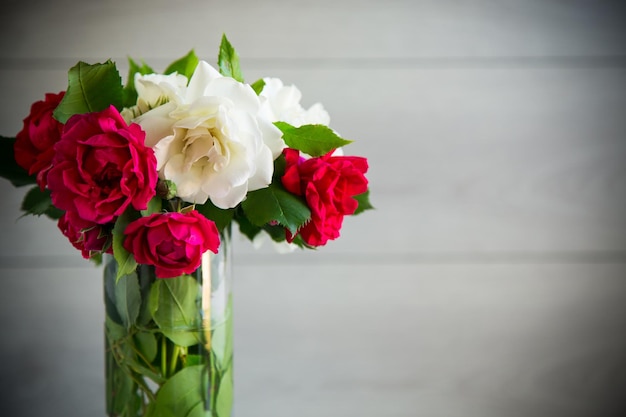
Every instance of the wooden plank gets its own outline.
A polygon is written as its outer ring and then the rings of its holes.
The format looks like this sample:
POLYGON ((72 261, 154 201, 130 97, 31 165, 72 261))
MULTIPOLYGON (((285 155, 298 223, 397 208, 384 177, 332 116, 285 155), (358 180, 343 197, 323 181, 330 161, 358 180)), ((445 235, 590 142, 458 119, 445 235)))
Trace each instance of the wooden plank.
MULTIPOLYGON (((240 263, 235 266, 235 356, 237 414, 284 416, 368 416, 412 417, 416 415, 462 417, 478 415, 488 417, 585 417, 591 415, 616 416, 625 409, 622 397, 626 373, 626 338, 623 331, 626 321, 624 265, 362 265, 342 266, 317 264, 313 269, 296 265, 247 265, 240 263)), ((0 324, 9 338, 0 347, 4 411, 20 410, 27 415, 100 415, 104 401, 102 324, 103 314, 100 271, 94 268, 6 269, 2 270, 3 290, 0 294, 0 324)))
POLYGON ((5 331, 0 349, 0 353, 4 360, 0 361, 0 385, 9 388, 2 393, 2 412, 7 415, 22 416, 50 415, 57 416, 90 415, 105 415, 104 359, 104 315, 101 272, 95 268, 70 268, 59 267, 34 270, 0 268, 0 277, 5 288, 0 294, 0 324, 5 331))
POLYGON ((484 0, 469 2, 400 1, 340 1, 323 0, 315 2, 270 0, 262 2, 245 1, 225 2, 190 1, 180 2, 154 1, 67 1, 41 4, 34 8, 29 3, 14 3, 3 12, 0 22, 0 47, 4 59, 115 58, 130 56, 165 59, 176 58, 194 47, 202 56, 213 57, 222 33, 227 33, 245 57, 265 59, 275 57, 289 60, 303 58, 375 58, 502 57, 591 56, 621 55, 625 53, 623 23, 624 8, 621 2, 588 3, 583 1, 495 2, 484 0))
POLYGON ((238 411, 244 414, 255 413, 276 415, 409 416, 567 416, 616 415, 625 408, 620 394, 624 382, 626 340, 623 335, 626 288, 623 266, 472 266, 468 265, 425 267, 387 266, 318 267, 312 268, 292 267, 240 268, 237 273, 237 329, 239 398, 238 411))

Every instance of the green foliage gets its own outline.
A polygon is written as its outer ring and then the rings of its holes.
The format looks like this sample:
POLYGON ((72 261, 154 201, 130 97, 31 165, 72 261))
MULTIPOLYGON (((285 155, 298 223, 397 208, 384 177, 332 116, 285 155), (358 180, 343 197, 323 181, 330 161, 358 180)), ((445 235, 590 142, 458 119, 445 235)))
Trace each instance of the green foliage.
POLYGON ((270 237, 273 241, 278 242, 282 242, 286 240, 286 234, 285 229, 283 226, 277 225, 268 225, 270 224, 263 226, 263 229, 270 237))
POLYGON ((4 137, 0 136, 0 176, 10 181, 14 186, 18 187, 28 185, 35 184, 36 180, 35 176, 30 176, 27 171, 17 164, 14 158, 14 150, 15 138, 4 137))
POLYGON ((279 183, 274 182, 268 187, 248 193, 247 198, 242 203, 242 207, 246 216, 253 225, 261 227, 268 223, 275 221, 288 229, 293 233, 301 226, 310 219, 311 213, 307 205, 298 197, 285 190, 279 183))
MULTIPOLYGON (((204 401, 203 386, 208 386, 208 373, 206 367, 201 365, 197 365, 184 368, 167 380, 159 390, 156 396, 155 409, 159 410, 158 417, 172 417, 189 416, 192 411, 200 406, 204 406, 204 401)), ((195 415, 204 415, 198 414, 196 409, 195 415)))
POLYGON ((221 233, 232 221, 235 213, 235 209, 221 209, 217 207, 208 199, 207 202, 201 205, 196 205, 195 207, 198 212, 202 214, 209 219, 215 222, 218 229, 221 233))
MULTIPOLYGON (((310 219, 310 210, 303 199, 286 191, 279 180, 284 172, 285 161, 282 155, 275 160, 272 184, 268 187, 248 193, 245 200, 235 208, 221 209, 209 202, 194 207, 202 214, 216 223, 220 233, 234 222, 238 223, 240 232, 252 240, 264 230, 274 241, 281 242, 285 240, 285 228, 294 233, 310 219)), ((68 86, 65 96, 54 112, 54 117, 64 123, 74 114, 99 111, 113 105, 118 109, 136 104, 135 74, 154 74, 153 68, 143 61, 136 61, 129 57, 129 68, 126 86, 122 87, 116 64, 109 60, 104 63, 90 64, 80 61, 68 71, 68 86)), ((290 147, 312 156, 320 156, 352 142, 338 136, 332 129, 322 125, 307 125, 296 127, 284 122, 275 122, 276 126, 281 130, 285 143, 290 147)), ((13 152, 15 139, 1 137, 0 142, 0 175, 16 186, 36 184, 36 179, 15 163, 13 152)), ((125 226, 140 214, 128 212, 117 219, 113 231, 113 252, 118 264, 117 279, 135 271, 137 264, 134 258, 123 246, 125 226)), ((57 220, 64 212, 52 206, 49 192, 33 188, 26 194, 22 207, 26 214, 45 215, 57 220)), ((244 82, 238 54, 224 33, 221 40, 218 56, 218 66, 221 74, 244 82)), ((164 74, 178 73, 190 78, 198 65, 199 60, 193 49, 184 56, 170 63, 164 70, 164 74)), ((145 216, 160 212, 173 196, 160 194, 149 202, 148 208, 139 213, 145 216)), ((354 198, 360 203, 355 214, 372 208, 368 192, 354 198)), ((250 85, 259 95, 266 84, 262 77, 250 85)), ((145 306, 140 310, 141 321, 150 320, 150 315, 145 306)), ((297 236, 293 243, 301 247, 310 247, 297 236)), ((187 210, 181 204, 167 208, 171 210, 187 210)))
POLYGON ((199 62, 199 60, 193 49, 188 54, 181 58, 173 62, 165 69, 164 74, 168 74, 177 73, 185 76, 189 79, 193 74, 199 62))
POLYGON ((148 363, 153 362, 156 358, 158 351, 157 339, 154 333, 141 331, 134 334, 133 338, 137 348, 138 348, 142 358, 148 363))
POLYGON ((232 368, 229 368, 222 377, 218 392, 216 404, 215 409, 217 413, 217 416, 223 417, 228 417, 232 408, 233 402, 233 389, 232 372, 232 368))
POLYGON ((239 209, 235 218, 235 220, 239 226, 239 231, 250 240, 252 240, 262 231, 262 227, 256 226, 250 222, 245 215, 242 210, 239 209))
POLYGON ((153 214, 161 212, 162 208, 162 203, 163 203, 162 199, 158 196, 154 196, 148 203, 146 210, 141 210, 140 212, 142 216, 147 217, 153 214))
POLYGON ((123 103, 124 107, 131 107, 135 105, 137 100, 137 93, 135 87, 135 74, 138 73, 144 75, 154 73, 154 70, 144 62, 142 60, 141 65, 134 61, 132 58, 128 57, 129 69, 127 79, 127 83, 123 91, 123 103))
POLYGON ((260 79, 251 84, 251 86, 253 89, 257 94, 259 96, 265 86, 266 82, 262 79, 260 79))
POLYGON ((64 97, 53 113, 55 118, 63 124, 73 115, 85 113, 102 111, 112 105, 119 109, 123 107, 124 94, 120 76, 115 64, 109 60, 104 63, 100 63, 91 65, 81 61, 68 71, 68 87, 64 97))
MULTIPOLYGON (((123 107, 131 107, 135 105, 137 101, 137 92, 135 86, 135 74, 138 73, 144 75, 156 73, 152 67, 151 67, 143 61, 139 65, 136 61, 129 57, 128 59, 129 65, 129 70, 126 85, 123 90, 123 107)), ((192 50, 184 56, 170 63, 163 72, 163 74, 168 74, 177 73, 185 76, 189 79, 192 75, 199 61, 199 60, 194 51, 192 50)))
POLYGON ((137 267, 137 263, 132 254, 124 248, 123 243, 125 238, 124 231, 129 223, 134 220, 133 213, 129 210, 128 210, 117 218, 112 233, 113 237, 112 241, 113 253, 118 265, 117 272, 117 277, 118 281, 122 276, 133 273, 137 267))
MULTIPOLYGON (((212 320, 210 350, 206 345, 205 332, 201 297, 207 296, 195 278, 187 275, 170 279, 156 279, 153 266, 140 265, 134 273, 118 280, 116 261, 109 258, 104 270, 106 314, 105 319, 106 348, 105 352, 107 376, 106 380, 107 408, 110 415, 136 417, 141 409, 141 415, 147 417, 179 416, 212 417, 230 417, 233 401, 232 367, 233 363, 233 340, 232 295, 228 300, 223 312, 215 311, 220 321, 212 320), (147 321, 140 316, 145 305, 150 317, 147 321), (124 323, 135 323, 128 326, 124 323)), ((218 287, 221 279, 217 278, 207 285, 214 290, 218 287)))
POLYGON ((104 268, 104 296, 105 310, 107 319, 122 327, 123 322, 117 310, 115 292, 115 286, 117 275, 117 262, 107 262, 104 268))
POLYGON ((115 288, 115 305, 123 324, 129 329, 135 324, 141 308, 141 297, 137 273, 133 272, 118 279, 115 288))
POLYGON ((352 215, 356 215, 370 209, 374 209, 374 208, 370 202, 369 198, 370 194, 369 190, 361 194, 354 197, 358 202, 359 204, 356 211, 352 215))
POLYGON ((89 260, 96 266, 101 266, 102 262, 102 253, 96 252, 91 252, 90 255, 89 260))
POLYGON ((237 53, 224 34, 221 41, 218 57, 218 65, 221 75, 233 78, 238 81, 245 82, 240 68, 239 57, 237 53))
POLYGON ((272 182, 278 182, 282 183, 281 179, 285 172, 286 166, 286 159, 284 154, 280 154, 276 160, 274 162, 274 169, 272 182))
POLYGON ((24 216, 30 214, 39 216, 44 214, 53 219, 59 219, 64 212, 52 205, 50 194, 50 191, 46 189, 42 191, 37 185, 28 191, 24 198, 20 209, 25 212, 24 216))
POLYGON ((106 394, 107 414, 119 416, 135 416, 141 406, 142 399, 138 392, 136 383, 132 371, 128 368, 120 365, 125 357, 129 359, 132 357, 132 350, 126 342, 127 338, 127 333, 124 327, 114 322, 107 316, 105 318, 106 382, 106 394))
POLYGON ((299 127, 295 127, 285 122, 275 122, 274 125, 278 127, 283 133, 283 138, 288 147, 300 150, 306 154, 316 157, 324 155, 333 150, 353 142, 340 137, 332 130, 326 126, 322 125, 304 125, 299 127))
POLYGON ((111 318, 109 315, 106 315, 105 320, 105 328, 107 339, 109 339, 112 344, 119 342, 127 336, 127 332, 126 328, 113 320, 111 318))
POLYGON ((211 344, 211 350, 214 354, 215 358, 216 368, 221 372, 225 372, 232 367, 233 343, 233 324, 230 316, 232 313, 232 296, 228 299, 228 304, 226 309, 227 319, 213 327, 212 331, 211 344))
POLYGON ((186 275, 171 279, 158 279, 152 286, 149 297, 149 308, 153 319, 163 333, 174 343, 181 346, 191 346, 201 341, 201 336, 198 330, 200 314, 197 304, 197 299, 199 292, 199 285, 193 277, 186 275))

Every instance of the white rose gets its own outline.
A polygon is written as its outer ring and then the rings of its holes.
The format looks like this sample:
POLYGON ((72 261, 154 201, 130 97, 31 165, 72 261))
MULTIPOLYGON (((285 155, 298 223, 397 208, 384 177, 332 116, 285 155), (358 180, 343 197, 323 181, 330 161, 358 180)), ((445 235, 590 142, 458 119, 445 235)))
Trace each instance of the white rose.
POLYGON ((272 114, 272 121, 283 121, 297 127, 308 124, 320 124, 328 126, 330 122, 330 117, 320 102, 315 104, 308 109, 304 109, 300 103, 302 95, 299 89, 293 85, 288 86, 284 86, 282 81, 277 78, 264 78, 265 84, 263 89, 260 95, 268 100, 272 114))
POLYGON ((176 184, 178 197, 188 202, 201 204, 210 199, 216 206, 224 209, 234 207, 244 199, 247 192, 266 187, 270 184, 273 172, 273 160, 278 157, 285 145, 278 130, 267 117, 268 110, 250 86, 220 74, 206 62, 200 61, 186 88, 172 89, 168 102, 145 113, 134 120, 146 131, 146 144, 155 150, 160 177, 176 184))
MULTIPOLYGON (((308 124, 319 124, 329 126, 330 122, 330 116, 324 108, 322 104, 318 103, 313 104, 309 109, 305 109, 301 106, 300 102, 302 94, 298 88, 293 85, 289 86, 284 86, 283 82, 277 78, 264 78, 265 85, 259 96, 266 98, 269 103, 271 111, 271 116, 272 121, 283 121, 295 127, 299 127, 308 124)), ((340 147, 333 152, 333 156, 343 156, 343 150, 340 147)), ((302 153, 302 157, 309 158, 310 156, 302 153)))
POLYGON ((172 100, 176 100, 182 95, 186 88, 188 81, 187 77, 183 75, 175 73, 166 75, 158 74, 152 74, 142 75, 136 72, 134 82, 138 97, 136 105, 130 108, 123 109, 121 113, 127 123, 152 109, 162 105, 172 100))

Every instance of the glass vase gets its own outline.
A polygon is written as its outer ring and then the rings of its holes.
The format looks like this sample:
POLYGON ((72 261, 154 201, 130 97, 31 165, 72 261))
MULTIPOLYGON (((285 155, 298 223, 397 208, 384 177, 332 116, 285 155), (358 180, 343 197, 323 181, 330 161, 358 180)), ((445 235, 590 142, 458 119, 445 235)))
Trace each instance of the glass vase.
POLYGON ((232 279, 230 255, 230 241, 228 233, 223 233, 218 255, 208 252, 203 255, 202 264, 194 274, 158 280, 152 266, 139 265, 134 273, 117 277, 117 265, 113 257, 107 255, 104 259, 105 348, 106 410, 108 417, 231 417, 233 405, 233 334, 232 311, 232 279))

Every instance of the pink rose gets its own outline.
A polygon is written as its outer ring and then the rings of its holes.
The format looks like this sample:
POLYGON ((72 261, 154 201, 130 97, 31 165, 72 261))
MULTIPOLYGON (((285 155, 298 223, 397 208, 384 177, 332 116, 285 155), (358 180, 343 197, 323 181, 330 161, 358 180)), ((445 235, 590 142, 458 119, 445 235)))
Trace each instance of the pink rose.
POLYGON ((55 155, 52 168, 48 171, 48 184, 53 204, 63 210, 76 212, 83 219, 100 224, 109 223, 124 212, 130 204, 137 210, 146 209, 148 201, 154 196, 157 181, 156 160, 153 150, 144 145, 145 133, 137 124, 127 125, 116 109, 112 106, 102 112, 73 115, 67 122, 60 141, 55 146, 55 155))
POLYGON ((72 245, 77 249, 81 251, 82 255, 85 259, 89 259, 93 254, 105 252, 112 253, 111 245, 112 241, 112 236, 111 231, 114 224, 102 225, 87 221, 81 218, 74 212, 65 212, 62 217, 58 220, 58 226, 64 236, 66 236, 72 245))
POLYGON ((138 263, 155 266, 156 276, 160 278, 169 278, 192 273, 200 266, 202 256, 208 249, 217 254, 220 242, 219 234, 215 223, 196 211, 192 210, 183 214, 178 212, 156 213, 131 222, 124 231, 125 237, 123 244, 124 248, 132 253, 138 263))
MULTIPOLYGON (((353 214, 358 206, 358 202, 352 197, 366 192, 368 188, 368 182, 364 175, 367 171, 368 167, 367 159, 360 157, 332 156, 332 152, 320 157, 304 159, 299 156, 299 151, 287 148, 283 151, 286 158, 286 167, 282 182, 286 189, 293 194, 304 196, 311 211, 311 221, 297 231, 306 243, 312 246, 320 246, 338 237, 344 216, 353 214)), ((294 236, 287 232, 288 241, 293 241, 294 236)))
POLYGON ((53 145, 59 141, 64 126, 53 117, 53 112, 62 99, 65 93, 61 92, 57 94, 47 93, 43 101, 32 103, 30 113, 23 121, 23 128, 16 136, 14 147, 15 162, 27 171, 29 175, 36 175, 39 186, 44 189, 46 185, 46 174, 50 167, 54 154, 53 145))

